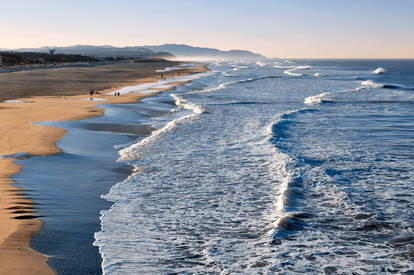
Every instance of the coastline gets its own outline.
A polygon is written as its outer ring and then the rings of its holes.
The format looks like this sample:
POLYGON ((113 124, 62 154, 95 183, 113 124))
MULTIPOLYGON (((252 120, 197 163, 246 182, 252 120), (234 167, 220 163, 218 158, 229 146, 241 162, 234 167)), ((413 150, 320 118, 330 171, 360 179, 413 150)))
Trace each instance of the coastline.
MULTIPOLYGON (((145 97, 156 95, 157 91, 148 94, 132 93, 124 94, 118 97, 105 94, 123 87, 158 81, 162 73, 164 78, 177 76, 177 72, 183 75, 207 71, 205 64, 198 67, 186 68, 159 73, 152 69, 152 73, 136 78, 132 77, 121 85, 121 79, 96 87, 102 92, 97 97, 108 101, 81 100, 87 98, 86 92, 90 87, 90 83, 84 84, 83 89, 76 88, 66 93, 60 91, 56 93, 45 91, 31 93, 38 96, 30 97, 30 93, 21 88, 16 96, 10 95, 2 95, 1 100, 17 99, 23 102, 0 102, 0 118, 2 125, 0 132, 0 165, 1 169, 0 180, 0 274, 54 274, 52 270, 46 263, 48 257, 30 248, 30 240, 38 232, 42 225, 35 212, 35 202, 31 201, 21 188, 16 187, 11 177, 20 171, 22 167, 14 162, 19 158, 30 156, 41 156, 60 153, 61 151, 56 145, 57 141, 66 134, 66 129, 32 124, 41 121, 56 121, 77 120, 95 117, 103 114, 104 110, 95 104, 118 104, 136 102, 145 97), (19 97, 25 94, 29 97, 19 97)), ((64 76, 66 73, 58 70, 79 70, 79 68, 54 69, 41 74, 52 74, 56 71, 64 76)), ((14 73, 12 74, 23 74, 14 79, 24 78, 27 74, 37 73, 34 71, 14 73)), ((94 67, 89 70, 103 69, 99 67, 94 67)), ((80 74, 87 69, 81 68, 80 74)), ((170 85, 176 85, 183 84, 178 82, 170 85)), ((56 86, 51 88, 58 89, 62 87, 56 86)))

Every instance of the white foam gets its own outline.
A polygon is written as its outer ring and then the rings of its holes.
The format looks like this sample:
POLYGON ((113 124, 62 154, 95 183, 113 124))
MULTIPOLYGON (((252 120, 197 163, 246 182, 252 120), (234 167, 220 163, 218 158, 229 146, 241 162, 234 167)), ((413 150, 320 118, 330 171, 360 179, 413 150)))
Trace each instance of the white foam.
POLYGON ((292 76, 299 77, 297 76, 302 76, 304 75, 300 73, 296 73, 292 72, 296 69, 291 69, 289 70, 285 70, 284 73, 285 74, 292 76))
POLYGON ((222 83, 215 87, 201 90, 197 90, 185 93, 183 93, 183 95, 194 94, 209 92, 220 90, 225 88, 231 85, 242 83, 252 82, 253 81, 268 78, 274 77, 272 76, 259 76, 261 77, 251 78, 250 78, 242 80, 226 82, 222 83))
POLYGON ((201 115, 205 110, 201 105, 194 104, 183 98, 175 94, 169 95, 174 98, 177 107, 190 110, 194 113, 187 115, 185 115, 169 122, 163 127, 159 129, 152 132, 150 136, 144 139, 139 142, 119 151, 120 156, 119 160, 133 159, 137 158, 135 152, 150 142, 154 141, 155 139, 163 133, 173 128, 179 123, 185 120, 201 115))
POLYGON ((248 66, 240 65, 232 65, 233 70, 236 71, 242 69, 248 69, 249 67, 248 66))
POLYGON ((257 65, 261 67, 265 66, 266 64, 260 61, 257 61, 256 64, 257 65))
POLYGON ((306 70, 312 68, 311 66, 305 65, 299 65, 301 66, 296 66, 291 69, 283 71, 285 72, 283 73, 291 76, 299 77, 297 76, 303 76, 303 74, 294 72, 297 70, 306 70))
POLYGON ((317 77, 321 77, 321 74, 319 73, 315 73, 314 76, 317 77))
POLYGON ((192 74, 183 76, 179 76, 165 79, 161 79, 157 82, 139 84, 137 85, 124 87, 118 90, 116 90, 112 92, 107 93, 107 95, 114 95, 114 93, 126 94, 129 93, 133 92, 137 92, 145 94, 154 93, 157 89, 160 90, 166 89, 176 85, 174 85, 168 84, 170 83, 180 81, 190 81, 210 73, 212 72, 205 72, 207 73, 197 74, 192 74))
POLYGON ((322 93, 315 96, 313 96, 307 97, 304 101, 305 104, 311 105, 318 104, 322 102, 323 102, 324 98, 332 94, 327 92, 326 93, 322 93))
POLYGON ((235 76, 237 75, 231 74, 227 73, 229 72, 223 71, 222 74, 222 76, 228 77, 235 76))
POLYGON ((276 65, 272 66, 275 68, 279 68, 284 69, 291 68, 294 66, 288 66, 284 65, 286 66, 280 65, 276 65))
POLYGON ((304 70, 307 69, 311 69, 312 67, 308 65, 299 65, 301 66, 296 66, 296 69, 304 70))
POLYGON ((18 100, 6 100, 5 103, 24 103, 24 101, 18 100))
POLYGON ((366 89, 366 87, 358 87, 354 89, 350 89, 334 92, 327 92, 305 98, 304 103, 310 105, 319 104, 323 102, 328 100, 329 96, 344 94, 348 93, 357 92, 361 90, 366 89))
MULTIPOLYGON (((273 151, 273 159, 272 163, 268 168, 272 171, 268 171, 273 175, 278 175, 275 179, 281 183, 278 185, 277 196, 275 199, 274 206, 275 208, 272 215, 272 228, 265 234, 267 238, 272 239, 275 233, 279 226, 280 221, 285 217, 289 215, 289 211, 286 208, 285 202, 286 200, 286 194, 288 190, 289 186, 289 182, 291 182, 294 176, 292 171, 290 168, 294 161, 289 155, 279 151, 273 145, 269 147, 269 150, 273 151)), ((283 120, 282 117, 287 114, 293 114, 299 110, 293 110, 283 114, 279 114, 272 122, 265 127, 266 135, 266 141, 270 146, 269 140, 274 136, 273 129, 274 125, 279 123, 283 120)))
POLYGON ((372 80, 364 80, 366 81, 362 81, 361 84, 365 86, 376 87, 374 88, 379 88, 383 87, 383 85, 375 82, 372 80))
POLYGON ((373 72, 375 74, 385 74, 387 71, 385 68, 380 67, 376 68, 373 72))
POLYGON ((183 69, 183 68, 195 66, 197 64, 191 63, 185 63, 187 64, 183 64, 171 67, 167 67, 163 69, 157 70, 155 71, 158 72, 167 72, 177 70, 183 69))

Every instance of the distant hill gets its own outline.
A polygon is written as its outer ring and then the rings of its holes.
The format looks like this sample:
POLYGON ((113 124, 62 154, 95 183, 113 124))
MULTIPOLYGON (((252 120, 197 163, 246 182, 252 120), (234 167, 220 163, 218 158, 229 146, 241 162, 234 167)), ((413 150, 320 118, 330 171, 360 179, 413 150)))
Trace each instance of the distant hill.
POLYGON ((107 45, 103 46, 79 45, 63 47, 57 47, 49 46, 51 47, 31 48, 22 48, 14 50, 20 52, 39 52, 48 53, 51 49, 55 49, 55 54, 65 54, 80 55, 91 56, 99 58, 107 57, 120 58, 141 58, 156 57, 163 58, 172 57, 172 54, 165 52, 155 52, 149 49, 141 47, 116 47, 107 45))
POLYGON ((163 44, 165 45, 151 46, 117 47, 108 45, 102 46, 79 45, 64 47, 58 47, 24 48, 13 50, 19 52, 36 52, 49 53, 51 49, 55 49, 55 54, 66 54, 92 56, 98 58, 112 57, 113 58, 146 58, 150 57, 167 58, 171 58, 175 56, 176 59, 189 60, 255 60, 262 60, 267 58, 262 55, 245 50, 236 50, 224 51, 212 48, 195 47, 182 44, 163 44))
POLYGON ((165 45, 153 46, 143 46, 144 48, 156 51, 168 52, 174 55, 179 59, 211 59, 238 60, 242 59, 247 60, 259 60, 266 59, 266 57, 262 55, 245 50, 236 50, 224 51, 212 48, 195 47, 187 45, 181 44, 163 44, 165 45))

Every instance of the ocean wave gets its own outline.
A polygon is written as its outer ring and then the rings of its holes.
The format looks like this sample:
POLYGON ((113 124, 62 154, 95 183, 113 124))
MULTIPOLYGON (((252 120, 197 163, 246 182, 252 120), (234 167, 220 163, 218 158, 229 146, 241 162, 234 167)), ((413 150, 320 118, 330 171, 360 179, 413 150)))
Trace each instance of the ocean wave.
POLYGON ((319 73, 315 73, 314 76, 317 77, 321 77, 321 74, 319 73))
POLYGON ((201 90, 197 90, 185 93, 181 94, 183 95, 194 94, 209 92, 220 90, 225 88, 229 86, 246 83, 263 80, 265 79, 280 78, 280 76, 272 75, 263 75, 265 76, 253 77, 246 79, 235 81, 231 81, 222 83, 215 87, 205 89, 201 90))
POLYGON ((305 65, 299 65, 301 66, 296 66, 291 69, 283 71, 285 72, 283 73, 291 76, 299 77, 297 76, 302 76, 305 74, 299 73, 297 73, 293 71, 300 70, 306 70, 312 68, 311 66, 305 65))
POLYGON ((368 86, 378 88, 382 88, 383 86, 384 85, 374 82, 376 81, 370 80, 364 80, 366 81, 362 81, 361 84, 365 86, 368 86))
POLYGON ((234 71, 236 71, 242 69, 248 69, 249 67, 250 66, 240 65, 233 65, 230 67, 232 67, 234 71))
POLYGON ((387 71, 385 68, 380 67, 376 68, 373 72, 375 74, 385 74, 387 71))
MULTIPOLYGON (((387 89, 398 89, 403 88, 405 87, 397 86, 399 85, 389 84, 382 84, 382 88, 387 89)), ((409 90, 411 88, 404 88, 409 90)))
POLYGON ((139 142, 119 151, 120 156, 119 160, 127 160, 136 159, 137 157, 136 151, 140 149, 143 146, 155 140, 159 136, 165 132, 170 130, 182 121, 190 119, 200 115, 206 110, 200 105, 194 104, 183 98, 175 94, 169 95, 174 98, 176 106, 180 108, 192 111, 192 114, 182 116, 173 120, 169 122, 163 127, 157 130, 153 131, 149 137, 145 138, 139 142))
POLYGON ((222 74, 222 76, 227 77, 233 77, 238 75, 231 74, 225 71, 223 71, 222 74))
POLYGON ((292 76, 298 77, 299 76, 303 76, 303 74, 299 73, 295 73, 291 71, 295 70, 293 69, 289 70, 285 70, 284 73, 285 74, 292 76))
POLYGON ((378 83, 372 80, 366 80, 361 82, 361 84, 364 86, 376 88, 391 89, 396 89, 394 90, 401 89, 408 90, 412 90, 413 88, 403 86, 394 84, 386 84, 378 83))
POLYGON ((294 110, 278 115, 274 122, 267 127, 268 137, 268 141, 275 149, 275 157, 274 168, 279 176, 279 180, 281 184, 279 188, 279 196, 276 203, 277 209, 277 216, 273 222, 273 228, 266 233, 270 244, 280 244, 281 239, 302 229, 306 224, 303 219, 310 215, 300 213, 296 213, 296 206, 298 201, 302 196, 302 183, 300 178, 297 174, 297 160, 280 142, 289 137, 288 131, 296 115, 309 112, 314 112, 315 110, 306 108, 302 109, 294 110))
MULTIPOLYGON (((288 167, 291 167, 292 158, 287 154, 278 149, 278 147, 274 145, 276 141, 276 135, 283 135, 285 131, 278 131, 278 127, 283 127, 282 125, 285 123, 284 114, 279 114, 275 119, 276 121, 269 124, 265 129, 265 134, 266 138, 265 142, 271 146, 270 150, 274 151, 273 156, 274 154, 273 161, 269 167, 271 174, 278 175, 278 179, 277 179, 280 183, 278 189, 278 195, 275 199, 275 209, 272 215, 274 217, 269 217, 272 225, 270 230, 266 232, 265 236, 269 239, 269 243, 273 242, 275 232, 278 230, 279 220, 288 215, 290 215, 286 209, 286 195, 288 192, 289 184, 292 180, 293 176, 293 171, 288 167)), ((296 112, 297 111, 292 111, 287 114, 296 112)))
POLYGON ((311 105, 318 104, 323 102, 327 96, 331 95, 331 93, 325 92, 326 93, 317 94, 319 95, 307 97, 304 101, 305 104, 311 105))
POLYGON ((286 69, 291 68, 294 66, 280 65, 276 65, 272 66, 275 68, 286 69))
POLYGON ((277 227, 273 234, 273 238, 270 244, 277 245, 281 243, 281 239, 285 238, 303 229, 306 225, 306 219, 310 219, 311 215, 306 213, 302 213, 301 212, 297 213, 290 213, 280 218, 277 222, 277 227))
POLYGON ((330 100, 326 99, 330 96, 336 95, 361 91, 362 90, 367 88, 365 87, 358 87, 354 89, 350 89, 334 92, 326 92, 313 96, 306 97, 303 103, 309 105, 313 105, 323 103, 332 102, 332 100, 330 100))

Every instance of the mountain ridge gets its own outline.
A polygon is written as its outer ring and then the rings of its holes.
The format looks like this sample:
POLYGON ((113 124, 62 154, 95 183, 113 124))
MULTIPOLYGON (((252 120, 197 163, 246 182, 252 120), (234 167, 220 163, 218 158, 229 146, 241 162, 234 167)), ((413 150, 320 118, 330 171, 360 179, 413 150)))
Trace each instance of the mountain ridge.
POLYGON ((7 49, 2 49, 7 51, 26 52, 37 52, 48 53, 54 49, 56 54, 73 54, 97 57, 123 57, 125 58, 152 57, 183 59, 225 60, 238 60, 242 59, 255 60, 267 59, 263 55, 246 50, 220 50, 215 48, 201 47, 197 47, 184 44, 163 44, 161 45, 134 46, 118 47, 110 45, 103 45, 99 46, 93 45, 76 45, 61 47, 51 46, 47 46, 36 48, 20 48, 11 50, 7 49))
POLYGON ((193 57, 204 58, 239 59, 268 59, 263 55, 246 50, 229 50, 225 51, 214 48, 192 46, 184 44, 163 44, 161 45, 146 45, 142 47, 156 51, 165 51, 169 52, 180 58, 180 57, 191 58, 193 57))

